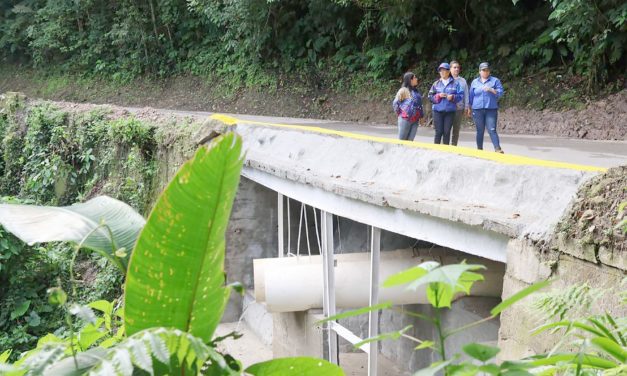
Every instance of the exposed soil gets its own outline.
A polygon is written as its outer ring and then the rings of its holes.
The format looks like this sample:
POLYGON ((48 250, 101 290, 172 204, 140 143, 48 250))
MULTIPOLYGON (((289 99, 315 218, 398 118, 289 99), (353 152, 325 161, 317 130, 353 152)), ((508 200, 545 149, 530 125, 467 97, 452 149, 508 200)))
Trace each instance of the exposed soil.
MULTIPOLYGON (((190 76, 176 77, 160 81, 138 81, 128 85, 115 87, 106 83, 85 85, 68 82, 54 87, 44 81, 36 80, 24 73, 16 73, 0 77, 0 92, 11 91, 21 91, 31 98, 35 98, 127 106, 261 115, 329 119, 344 121, 379 123, 395 125, 395 119, 390 104, 393 92, 385 97, 373 95, 361 97, 315 87, 304 89, 285 84, 270 92, 244 88, 234 95, 226 95, 204 79, 190 76)), ((548 135, 561 137, 602 140, 627 140, 627 89, 617 93, 589 103, 583 109, 560 111, 546 109, 541 111, 515 107, 503 108, 499 114, 499 127, 503 133, 518 134, 548 135)))
POLYGON ((584 245, 593 245, 597 247, 604 247, 612 251, 622 254, 627 251, 627 236, 624 231, 624 227, 619 225, 627 216, 627 206, 619 210, 621 203, 627 202, 627 165, 609 169, 605 174, 594 177, 581 188, 568 217, 563 220, 559 227, 560 231, 565 232, 569 239, 573 239, 584 245))

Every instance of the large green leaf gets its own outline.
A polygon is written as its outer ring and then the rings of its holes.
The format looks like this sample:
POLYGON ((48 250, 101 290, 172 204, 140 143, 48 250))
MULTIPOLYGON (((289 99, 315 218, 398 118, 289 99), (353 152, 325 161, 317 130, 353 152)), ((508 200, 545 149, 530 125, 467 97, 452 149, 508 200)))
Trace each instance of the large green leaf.
POLYGON ((518 292, 507 299, 503 301, 491 310, 490 312, 494 317, 510 306, 523 299, 529 295, 549 285, 553 281, 549 280, 538 282, 518 292))
POLYGON ((392 302, 385 302, 376 305, 343 312, 329 317, 318 321, 317 320, 316 324, 321 324, 330 321, 334 321, 346 318, 357 316, 374 311, 387 309, 392 306, 392 302))
POLYGON ((241 138, 232 133, 214 139, 210 145, 199 148, 193 159, 184 164, 158 199, 139 238, 128 269, 125 291, 125 319, 127 334, 131 335, 141 330, 157 326, 180 329, 209 342, 221 318, 229 296, 230 288, 226 287, 224 271, 225 233, 231 209, 236 192, 243 162, 241 138))
POLYGON ((99 196, 84 203, 63 207, 55 207, 9 204, 0 204, 0 223, 3 227, 26 243, 31 244, 42 242, 65 241, 76 243, 81 243, 85 247, 101 253, 110 259, 125 272, 129 257, 119 257, 114 254, 116 248, 124 248, 131 250, 145 222, 144 218, 133 209, 125 203, 107 196, 99 196), (111 234, 114 242, 112 243, 111 234))
POLYGON ((292 358, 285 358, 275 359, 255 364, 247 368, 244 372, 256 376, 317 376, 321 375, 330 376, 343 376, 344 374, 341 368, 324 360, 307 357, 294 357, 292 358))
POLYGON ((462 348, 464 352, 473 358, 478 360, 482 362, 485 362, 495 357, 500 351, 499 347, 495 347, 477 343, 471 343, 466 345, 462 348))
POLYGON ((450 307, 453 299, 457 293, 462 292, 468 294, 472 285, 475 281, 482 280, 484 276, 470 271, 486 268, 481 265, 472 265, 463 263, 459 264, 443 265, 433 261, 429 261, 419 265, 417 268, 421 268, 428 272, 409 283, 407 288, 415 290, 420 286, 427 285, 427 298, 432 305, 437 308, 450 307))
POLYGON ((603 353, 610 355, 616 359, 623 364, 627 362, 627 350, 614 341, 607 338, 601 337, 596 337, 591 340, 591 344, 592 343, 599 348, 605 352, 603 353))
POLYGON ((573 354, 567 353, 565 354, 557 354, 549 356, 538 356, 533 358, 530 362, 531 366, 537 367, 555 365, 566 362, 569 363, 574 363, 579 362, 584 366, 602 369, 610 369, 618 366, 618 364, 609 360, 590 354, 573 354))
POLYGON ((428 270, 420 266, 416 266, 392 275, 387 278, 383 283, 383 287, 387 288, 409 283, 414 281, 428 273, 428 270))

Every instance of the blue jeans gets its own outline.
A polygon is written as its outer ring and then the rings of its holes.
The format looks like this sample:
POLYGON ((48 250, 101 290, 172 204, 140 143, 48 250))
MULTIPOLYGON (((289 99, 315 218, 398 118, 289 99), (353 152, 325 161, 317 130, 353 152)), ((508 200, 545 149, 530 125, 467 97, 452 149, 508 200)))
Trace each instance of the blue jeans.
POLYGON ((500 143, 497 131, 497 127, 498 109, 473 109, 472 113, 476 128, 476 141, 478 150, 483 150, 483 144, 485 129, 487 128, 489 134, 495 150, 500 150, 500 143))
POLYGON ((433 111, 433 121, 435 129, 435 136, 434 143, 437 144, 443 143, 447 145, 450 144, 451 134, 451 130, 455 114, 455 111, 451 112, 445 112, 433 111))
POLYGON ((401 140, 408 140, 413 141, 416 135, 418 126, 418 122, 410 123, 409 120, 403 118, 399 116, 398 119, 398 138, 401 140))

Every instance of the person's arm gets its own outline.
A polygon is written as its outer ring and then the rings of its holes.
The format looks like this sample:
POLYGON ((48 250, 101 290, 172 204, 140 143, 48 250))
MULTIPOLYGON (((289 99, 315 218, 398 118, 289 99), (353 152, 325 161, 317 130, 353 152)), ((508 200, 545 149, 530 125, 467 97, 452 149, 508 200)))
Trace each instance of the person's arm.
POLYGON ((497 99, 499 99, 503 96, 504 92, 504 88, 503 88, 502 84, 499 79, 495 79, 495 82, 494 87, 495 93, 494 94, 496 95, 497 99))
POLYGON ((433 84, 430 89, 428 93, 428 97, 429 99, 432 103, 436 104, 439 102, 439 98, 436 98, 436 91, 435 84, 433 84))
POLYGON ((463 96, 464 94, 464 109, 468 110, 470 108, 469 105, 469 89, 467 81, 464 80, 465 85, 464 85, 463 89, 464 91, 463 96))
POLYGON ((457 81, 456 84, 456 92, 454 96, 454 103, 457 103, 463 100, 463 91, 460 84, 457 81))
MULTIPOLYGON (((474 96, 474 91, 471 83, 471 86, 469 88, 469 96, 468 96, 470 108, 472 108, 474 96)), ((473 83, 474 85, 474 80, 473 83)))

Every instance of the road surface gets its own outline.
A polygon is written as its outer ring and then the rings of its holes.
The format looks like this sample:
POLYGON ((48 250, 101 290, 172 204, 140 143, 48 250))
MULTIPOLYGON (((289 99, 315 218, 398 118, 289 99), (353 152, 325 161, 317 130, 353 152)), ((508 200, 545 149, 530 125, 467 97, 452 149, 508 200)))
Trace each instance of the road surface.
MULTIPOLYGON (((514 135, 500 134, 501 146, 506 153, 553 161, 601 167, 613 167, 627 164, 627 141, 604 141, 571 139, 540 135, 514 135)), ((396 138, 396 126, 380 124, 344 122, 325 120, 233 114, 225 114, 244 120, 274 123, 313 126, 342 131, 363 134, 380 137, 396 138)), ((476 148, 474 130, 461 131, 459 146, 476 148)), ((429 143, 433 142, 434 129, 425 127, 419 127, 415 141, 429 143)), ((158 111, 188 115, 203 116, 211 116, 212 112, 201 112, 165 110, 158 111)), ((484 143, 484 150, 492 150, 492 145, 486 131, 484 143)), ((140 109, 134 108, 131 111, 140 109)))

